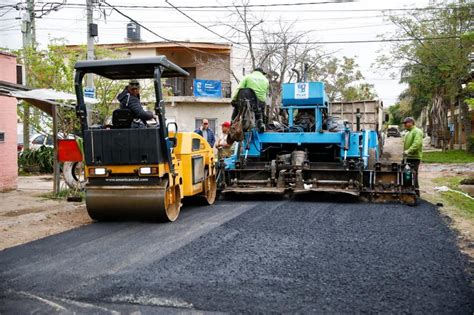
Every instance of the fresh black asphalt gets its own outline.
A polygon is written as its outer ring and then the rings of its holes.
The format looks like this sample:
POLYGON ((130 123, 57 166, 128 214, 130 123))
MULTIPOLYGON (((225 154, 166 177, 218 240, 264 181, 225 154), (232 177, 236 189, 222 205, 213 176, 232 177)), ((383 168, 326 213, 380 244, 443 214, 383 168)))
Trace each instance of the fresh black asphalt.
POLYGON ((456 238, 434 206, 424 202, 417 207, 389 204, 341 203, 281 200, 273 201, 233 201, 219 202, 210 207, 186 207, 177 222, 170 224, 131 222, 97 223, 0 252, 0 314, 36 313, 40 314, 63 313, 130 313, 136 311, 143 313, 182 313, 200 311, 242 313, 351 313, 370 312, 395 313, 472 314, 474 310, 474 294, 467 271, 467 262, 456 247, 456 238))

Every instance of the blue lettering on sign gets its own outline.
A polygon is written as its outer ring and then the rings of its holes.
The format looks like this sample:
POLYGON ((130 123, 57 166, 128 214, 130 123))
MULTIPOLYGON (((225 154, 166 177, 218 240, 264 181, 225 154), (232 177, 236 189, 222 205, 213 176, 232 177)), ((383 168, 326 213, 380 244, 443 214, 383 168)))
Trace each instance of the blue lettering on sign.
POLYGON ((208 97, 221 98, 222 94, 221 81, 215 80, 201 80, 195 79, 193 83, 194 83, 194 96, 201 97, 208 97))
POLYGON ((91 98, 95 98, 95 89, 90 87, 86 87, 85 89, 84 87, 84 96, 87 97, 91 98))

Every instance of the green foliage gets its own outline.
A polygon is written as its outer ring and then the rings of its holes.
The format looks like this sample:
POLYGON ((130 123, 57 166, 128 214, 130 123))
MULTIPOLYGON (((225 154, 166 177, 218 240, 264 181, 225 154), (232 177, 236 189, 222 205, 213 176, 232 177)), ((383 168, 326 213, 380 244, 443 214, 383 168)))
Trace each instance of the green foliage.
POLYGON ((344 101, 365 100, 369 100, 373 99, 377 96, 374 90, 374 85, 363 82, 364 78, 354 58, 344 57, 342 60, 334 57, 318 63, 309 71, 309 78, 312 80, 323 81, 329 98, 332 101, 344 101))
POLYGON ((435 152, 424 152, 423 155, 422 162, 427 163, 474 163, 474 154, 461 150, 448 150, 450 151, 443 152, 439 151, 435 152))
POLYGON ((37 173, 53 173, 54 149, 46 146, 42 146, 38 149, 23 150, 19 156, 18 161, 19 166, 20 170, 24 172, 37 173))
POLYGON ((453 205, 465 214, 470 218, 474 218, 474 200, 467 198, 467 197, 455 192, 449 191, 445 192, 441 192, 443 198, 453 205))
MULTIPOLYGON (((409 38, 413 40, 402 43, 398 42, 389 50, 391 55, 383 55, 378 60, 379 66, 383 68, 389 68, 395 65, 403 65, 401 73, 401 82, 408 85, 407 90, 400 95, 400 99, 407 99, 410 103, 411 111, 414 116, 418 116, 425 107, 430 107, 436 97, 442 98, 444 107, 448 107, 459 95, 461 88, 461 82, 468 77, 470 69, 469 53, 472 51, 473 37, 469 35, 471 19, 471 5, 469 1, 457 0, 447 5, 442 1, 434 1, 430 3, 434 7, 446 7, 442 10, 415 10, 402 16, 396 15, 388 17, 398 27, 398 31, 393 38, 409 38), (435 40, 431 38, 444 38, 435 40)), ((443 116, 439 124, 447 120, 443 116)))
POLYGON ((465 99, 465 101, 468 105, 470 109, 470 110, 474 110, 474 82, 469 82, 467 85, 467 95, 465 99))
MULTIPOLYGON (((14 52, 26 66, 26 71, 28 74, 28 86, 35 88, 45 88, 72 93, 74 94, 74 65, 77 61, 86 59, 86 46, 80 46, 76 48, 68 48, 63 41, 53 39, 46 49, 41 50, 25 49, 19 50, 14 52)), ((95 76, 94 81, 96 92, 96 97, 100 102, 93 107, 93 122, 103 124, 110 117, 113 110, 117 105, 114 101, 116 96, 124 86, 126 82, 112 81, 101 77, 95 76)), ((60 107, 58 111, 59 121, 58 130, 65 134, 70 134, 79 129, 79 122, 73 109, 64 107, 60 107)), ((51 119, 47 118, 36 109, 33 116, 30 120, 34 128, 41 132, 43 126, 51 127, 51 119)), ((110 50, 96 47, 95 52, 97 60, 106 58, 111 59, 123 56, 122 50, 110 50)), ((18 115, 22 120, 24 112, 23 106, 18 106, 18 115)))
POLYGON ((388 110, 389 116, 389 120, 388 124, 391 125, 401 125, 403 120, 406 115, 401 109, 401 107, 400 103, 398 103, 394 105, 389 107, 388 110))
POLYGON ((468 144, 469 152, 472 154, 474 154, 474 135, 470 135, 472 136, 469 136, 468 140, 468 144))
POLYGON ((81 200, 85 200, 85 192, 74 189, 67 187, 63 187, 59 190, 58 194, 53 194, 55 193, 51 192, 41 195, 41 197, 46 199, 61 200, 65 200, 71 197, 79 198, 81 200))
MULTIPOLYGON (((440 192, 441 195, 446 202, 451 205, 455 207, 464 215, 471 219, 474 218, 474 200, 471 199, 459 193, 451 191, 445 192, 440 192)), ((434 179, 433 182, 438 185, 443 185, 448 187, 454 190, 461 191, 459 187, 462 181, 468 180, 469 178, 462 176, 454 176, 450 177, 443 177, 434 179)))

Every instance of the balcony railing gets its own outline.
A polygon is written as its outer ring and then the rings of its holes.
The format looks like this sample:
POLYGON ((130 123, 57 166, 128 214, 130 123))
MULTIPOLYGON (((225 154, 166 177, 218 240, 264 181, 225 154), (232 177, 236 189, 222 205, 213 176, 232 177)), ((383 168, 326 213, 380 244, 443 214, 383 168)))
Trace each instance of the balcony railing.
MULTIPOLYGON (((173 96, 194 96, 193 86, 194 78, 171 78, 166 81, 165 86, 171 88, 171 92, 173 96)), ((221 81, 221 90, 223 98, 231 98, 231 81, 221 81)))

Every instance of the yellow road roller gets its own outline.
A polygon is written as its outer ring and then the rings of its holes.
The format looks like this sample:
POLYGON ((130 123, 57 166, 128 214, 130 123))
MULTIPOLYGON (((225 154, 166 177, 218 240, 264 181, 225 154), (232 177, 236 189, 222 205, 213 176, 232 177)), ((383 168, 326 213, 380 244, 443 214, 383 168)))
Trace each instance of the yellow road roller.
POLYGON ((189 132, 178 132, 176 123, 166 123, 161 78, 189 75, 186 71, 169 61, 163 56, 148 58, 79 61, 75 65, 75 89, 77 100, 76 113, 81 123, 86 182, 85 189, 87 211, 92 219, 99 220, 113 220, 123 218, 145 218, 167 222, 177 220, 184 197, 198 196, 207 204, 213 204, 216 198, 216 174, 213 150, 204 138, 197 134, 189 132), (91 73, 113 80, 150 79, 154 81, 156 123, 140 125, 135 129, 133 113, 127 108, 118 108, 113 112, 111 125, 93 125, 89 116, 91 111, 86 108, 82 83, 85 75, 91 73))

